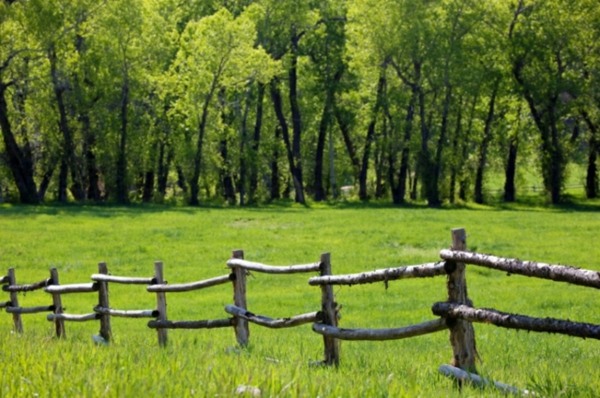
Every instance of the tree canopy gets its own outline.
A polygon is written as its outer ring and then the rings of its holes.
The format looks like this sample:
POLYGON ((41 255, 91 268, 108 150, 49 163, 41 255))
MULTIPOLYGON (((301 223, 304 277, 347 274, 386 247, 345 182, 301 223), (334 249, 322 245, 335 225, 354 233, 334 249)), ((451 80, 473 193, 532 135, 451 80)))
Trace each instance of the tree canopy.
POLYGON ((589 199, 598 197, 598 154, 600 150, 600 9, 594 0, 439 1, 305 0, 226 0, 180 2, 173 0, 96 1, 14 0, 0 3, 0 200, 34 204, 49 200, 64 202, 183 202, 193 205, 220 200, 236 206, 291 197, 297 202, 333 200, 353 189, 359 199, 389 200, 395 204, 423 200, 433 207, 456 200, 486 202, 490 173, 503 179, 503 200, 514 201, 524 189, 522 174, 534 168, 551 203, 563 201, 569 165, 576 165, 586 174, 581 188, 589 199))

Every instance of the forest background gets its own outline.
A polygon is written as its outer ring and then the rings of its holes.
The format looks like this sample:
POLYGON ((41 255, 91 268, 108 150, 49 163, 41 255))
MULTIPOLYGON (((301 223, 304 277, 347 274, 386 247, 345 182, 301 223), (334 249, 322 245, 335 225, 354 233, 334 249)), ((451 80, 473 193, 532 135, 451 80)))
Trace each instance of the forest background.
POLYGON ((126 2, 88 0, 0 0, 0 201, 28 203, 57 202, 143 202, 199 204, 212 201, 243 205, 287 198, 300 203, 337 199, 341 193, 393 202, 422 201, 435 208, 445 202, 490 200, 485 188, 492 172, 501 181, 503 201, 514 201, 526 187, 525 174, 533 171, 550 203, 563 202, 569 167, 579 169, 586 198, 597 198, 600 109, 600 8, 595 0, 488 0, 408 1, 404 0, 230 1, 131 0, 126 2))

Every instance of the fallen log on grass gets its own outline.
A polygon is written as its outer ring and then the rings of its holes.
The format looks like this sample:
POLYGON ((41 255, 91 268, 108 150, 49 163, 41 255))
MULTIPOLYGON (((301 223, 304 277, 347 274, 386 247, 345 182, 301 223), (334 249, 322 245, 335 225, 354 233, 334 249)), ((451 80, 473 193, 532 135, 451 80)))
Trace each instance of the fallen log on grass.
POLYGON ((600 288, 600 272, 578 268, 570 266, 548 264, 529 261, 524 261, 517 259, 503 258, 490 255, 464 251, 442 250, 440 253, 440 257, 445 260, 482 266, 507 272, 510 274, 517 274, 551 280, 564 282, 591 287, 600 288))
POLYGON ((492 309, 483 309, 473 308, 465 305, 461 305, 444 302, 438 302, 433 305, 432 312, 436 315, 447 318, 456 318, 465 320, 471 322, 490 323, 500 327, 538 332, 557 333, 578 337, 600 339, 600 325, 585 323, 574 322, 552 318, 536 318, 523 315, 513 314, 502 312, 492 309))
POLYGON ((376 341, 408 338, 444 330, 448 328, 444 319, 439 319, 400 328, 376 329, 347 329, 334 327, 329 325, 317 324, 313 324, 313 331, 320 334, 342 340, 371 340, 376 341))
POLYGON ((432 277, 446 274, 444 267, 444 262, 432 263, 391 268, 353 274, 341 275, 332 275, 315 277, 309 278, 309 285, 347 285, 364 284, 378 282, 384 282, 407 278, 413 278, 432 277))
POLYGON ((264 316, 254 314, 242 308, 237 307, 233 305, 227 305, 224 310, 230 314, 247 320, 250 322, 269 328, 283 328, 292 327, 307 323, 315 322, 318 318, 318 312, 314 312, 302 314, 287 318, 282 318, 274 319, 264 316))

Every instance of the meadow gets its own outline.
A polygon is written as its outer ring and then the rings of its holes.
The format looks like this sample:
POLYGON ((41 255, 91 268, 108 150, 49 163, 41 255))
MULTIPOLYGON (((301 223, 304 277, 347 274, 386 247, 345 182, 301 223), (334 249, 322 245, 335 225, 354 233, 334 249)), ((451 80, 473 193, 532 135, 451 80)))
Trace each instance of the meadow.
MULTIPOLYGON (((600 271, 600 201, 562 207, 522 205, 430 209, 418 206, 402 208, 354 204, 300 206, 283 204, 252 208, 134 206, 130 207, 43 206, 35 207, 0 205, 0 276, 13 266, 19 282, 33 282, 47 277, 49 268, 57 267, 62 284, 88 282, 102 260, 113 275, 152 276, 154 260, 164 261, 165 277, 170 283, 190 282, 228 273, 225 263, 234 249, 244 249, 247 260, 277 265, 317 262, 322 252, 331 252, 334 275, 437 261, 440 249, 451 246, 450 228, 465 227, 469 249, 502 256, 577 266, 600 271)), ((459 393, 453 381, 438 374, 438 365, 449 363, 452 355, 447 332, 388 342, 342 342, 340 367, 331 369, 313 365, 323 357, 322 338, 307 325, 291 329, 271 330, 250 324, 250 346, 239 350, 232 330, 170 330, 168 347, 159 349, 155 332, 146 326, 147 320, 112 319, 114 340, 109 346, 95 345, 91 337, 98 333, 99 323, 66 323, 67 339, 53 339, 54 328, 43 314, 23 315, 24 335, 12 333, 12 317, 2 311, 0 315, 0 397, 129 396, 232 396, 240 385, 257 387, 264 397, 447 397, 500 396, 496 390, 466 387, 459 393)), ((521 332, 475 323, 480 373, 486 377, 538 392, 540 396, 591 397, 600 395, 600 342, 564 336, 521 332)), ((475 305, 539 317, 553 317, 600 324, 599 297, 596 290, 507 274, 481 268, 467 269, 468 292, 475 305)), ((432 319, 431 304, 446 299, 445 278, 389 282, 387 288, 382 284, 335 288, 336 300, 342 305, 340 327, 397 327, 432 319)), ((251 275, 248 281, 248 309, 275 318, 319 310, 320 290, 307 284, 309 275, 259 275, 251 275)), ((231 287, 226 285, 197 292, 167 295, 170 319, 185 320, 224 318, 223 306, 233 303, 231 287)), ((155 307, 155 295, 147 293, 144 287, 110 285, 111 306, 121 309, 147 309, 155 307)), ((63 303, 69 313, 88 313, 97 301, 97 294, 63 296, 63 303)), ((34 292, 19 296, 23 306, 48 304, 51 300, 46 292, 34 292)))

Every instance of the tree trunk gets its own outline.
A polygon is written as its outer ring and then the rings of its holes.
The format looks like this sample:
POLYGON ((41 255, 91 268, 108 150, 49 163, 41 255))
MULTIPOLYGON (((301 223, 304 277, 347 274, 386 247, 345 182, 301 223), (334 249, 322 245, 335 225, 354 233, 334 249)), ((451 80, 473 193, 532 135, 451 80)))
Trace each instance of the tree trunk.
POLYGON ((368 199, 368 189, 367 185, 368 169, 371 153, 371 146, 374 141, 377 115, 382 105, 387 83, 385 74, 386 72, 386 66, 383 66, 380 72, 377 88, 376 97, 376 102, 372 114, 372 119, 368 126, 360 167, 359 176, 359 198, 364 201, 368 199))
POLYGON ((129 81, 128 72, 124 71, 123 80, 121 90, 121 110, 120 118, 121 122, 116 171, 116 203, 125 204, 129 202, 128 194, 127 171, 127 144, 128 122, 129 94, 129 81))
POLYGON ((516 199, 516 189, 515 182, 516 172, 516 168, 518 149, 518 136, 516 135, 510 138, 509 142, 509 146, 508 155, 505 172, 504 197, 504 202, 514 202, 516 199))
POLYGON ((417 100, 417 90, 413 85, 411 98, 406 111, 405 121, 400 164, 400 168, 398 174, 398 181, 394 184, 392 181, 392 195, 394 204, 401 204, 405 203, 407 190, 406 188, 408 175, 410 152, 410 144, 413 128, 413 124, 415 112, 415 107, 417 100))
POLYGON ((583 112, 584 119, 589 129, 589 138, 588 161, 586 179, 586 197, 589 199, 593 199, 598 197, 599 181, 597 165, 597 158, 600 147, 600 140, 597 135, 597 127, 592 121, 587 112, 583 112))
MULTIPOLYGON (((275 145, 270 165, 271 172, 270 195, 270 200, 276 200, 281 198, 280 177, 278 161, 279 157, 279 151, 277 145, 275 145)), ((281 138, 281 126, 275 127, 275 142, 277 143, 281 138)))
POLYGON ((488 149, 492 138, 492 124, 494 119, 495 107, 495 103, 500 83, 500 78, 497 78, 494 84, 488 107, 488 112, 485 123, 482 141, 480 146, 475 183, 475 203, 484 204, 484 196, 483 192, 484 184, 484 173, 487 162, 488 149))
POLYGON ((263 106, 265 90, 265 83, 258 83, 257 96, 256 111, 254 129, 251 145, 250 144, 251 152, 251 160, 249 166, 249 186, 248 195, 250 203, 254 203, 256 200, 258 186, 259 154, 263 116, 263 106))
POLYGON ((66 89, 65 84, 59 77, 57 67, 57 57, 54 48, 51 48, 48 53, 48 59, 50 66, 51 77, 52 81, 55 98, 57 104, 59 116, 58 126, 63 138, 62 147, 62 156, 60 166, 58 190, 58 201, 63 203, 67 202, 68 174, 70 167, 73 167, 72 163, 74 152, 74 146, 72 133, 68 121, 66 108, 64 98, 64 94, 66 89))
POLYGON ((323 180, 323 162, 327 132, 330 127, 333 114, 336 87, 342 77, 343 69, 339 69, 333 77, 333 81, 327 83, 325 99, 319 126, 317 142, 317 148, 315 156, 314 193, 314 199, 318 202, 326 199, 326 195, 323 180))
POLYGON ((348 155, 350 159, 355 178, 357 181, 360 173, 360 162, 350 134, 350 130, 349 125, 347 121, 342 114, 342 110, 340 109, 334 104, 334 111, 335 117, 338 123, 348 155))
POLYGON ((297 70, 298 48, 299 35, 293 34, 291 42, 291 64, 288 72, 289 84, 289 97, 292 122, 292 128, 293 134, 292 147, 293 167, 291 171, 295 193, 295 202, 303 204, 306 202, 304 193, 303 170, 301 152, 301 136, 302 132, 301 115, 298 99, 297 88, 297 70))
POLYGON ((17 143, 8 116, 8 108, 6 100, 6 89, 10 86, 0 81, 0 127, 2 132, 4 144, 9 166, 19 193, 20 202, 27 204, 35 204, 39 203, 39 198, 34 178, 33 165, 33 161, 30 150, 26 148, 22 150, 17 143))

